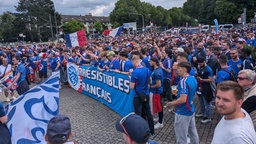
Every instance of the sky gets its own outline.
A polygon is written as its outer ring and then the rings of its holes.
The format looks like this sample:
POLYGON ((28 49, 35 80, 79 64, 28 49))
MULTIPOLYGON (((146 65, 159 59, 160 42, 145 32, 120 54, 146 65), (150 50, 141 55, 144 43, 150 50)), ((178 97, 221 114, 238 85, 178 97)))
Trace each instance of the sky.
MULTIPOLYGON (((56 9, 60 14, 67 15, 87 15, 90 13, 94 16, 109 16, 110 12, 114 9, 116 1, 118 0, 52 0, 54 3, 56 9)), ((184 2, 187 0, 141 0, 152 4, 156 6, 161 6, 165 8, 165 9, 169 9, 173 7, 182 7, 184 2)), ((19 0, 0 0, 0 14, 1 14, 6 11, 16 12, 15 10, 15 6, 17 6, 19 0)))

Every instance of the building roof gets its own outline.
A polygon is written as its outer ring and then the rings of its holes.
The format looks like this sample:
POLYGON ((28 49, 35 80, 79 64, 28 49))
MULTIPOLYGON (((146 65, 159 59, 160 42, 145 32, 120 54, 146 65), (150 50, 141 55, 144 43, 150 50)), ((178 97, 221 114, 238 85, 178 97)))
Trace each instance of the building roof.
POLYGON ((83 15, 85 16, 79 15, 61 15, 62 21, 61 19, 62 23, 63 23, 67 22, 73 19, 74 19, 81 22, 85 23, 87 22, 92 23, 90 22, 95 22, 100 21, 98 22, 106 23, 110 22, 109 17, 99 16, 93 16, 90 14, 88 15, 83 15))

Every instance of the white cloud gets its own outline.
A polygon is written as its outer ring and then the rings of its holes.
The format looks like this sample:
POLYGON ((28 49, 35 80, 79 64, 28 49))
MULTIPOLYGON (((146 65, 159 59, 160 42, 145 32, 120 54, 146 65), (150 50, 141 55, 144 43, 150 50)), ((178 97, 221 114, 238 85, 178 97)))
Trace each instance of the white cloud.
MULTIPOLYGON (((85 15, 91 13, 94 15, 99 16, 108 16, 113 9, 117 0, 52 0, 54 3, 56 9, 59 13, 69 15, 85 15)), ((182 7, 183 3, 187 0, 140 0, 143 1, 148 2, 156 6, 160 5, 166 9, 170 9, 172 7, 182 7)), ((0 0, 0 14, 8 10, 8 11, 15 12, 15 7, 13 6, 17 6, 19 0, 0 0)))

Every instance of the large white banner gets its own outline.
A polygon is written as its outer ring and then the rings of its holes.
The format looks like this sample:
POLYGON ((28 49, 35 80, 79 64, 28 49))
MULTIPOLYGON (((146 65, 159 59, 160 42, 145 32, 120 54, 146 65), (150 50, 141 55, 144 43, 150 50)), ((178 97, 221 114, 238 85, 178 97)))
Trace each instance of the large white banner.
POLYGON ((81 86, 82 88, 81 82, 82 84, 82 80, 81 76, 77 75, 80 73, 78 72, 79 66, 76 65, 71 63, 68 63, 67 66, 67 71, 68 81, 71 87, 77 91, 81 92, 81 86))
POLYGON ((17 99, 9 103, 6 107, 9 121, 8 121, 7 125, 10 131, 13 144, 45 144, 44 137, 46 133, 48 121, 53 117, 58 114, 59 96, 59 72, 49 78, 44 82, 36 86, 17 98, 17 99))
POLYGON ((136 22, 131 22, 129 23, 125 23, 123 24, 123 28, 127 28, 125 29, 129 28, 132 28, 133 30, 137 30, 136 22))

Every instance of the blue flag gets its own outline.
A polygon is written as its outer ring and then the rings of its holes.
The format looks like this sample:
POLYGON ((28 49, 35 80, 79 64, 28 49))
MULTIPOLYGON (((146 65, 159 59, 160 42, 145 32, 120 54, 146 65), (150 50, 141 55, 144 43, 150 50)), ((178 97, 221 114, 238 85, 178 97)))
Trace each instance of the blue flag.
POLYGON ((216 19, 214 19, 214 21, 216 29, 216 34, 218 31, 218 20, 216 19))

